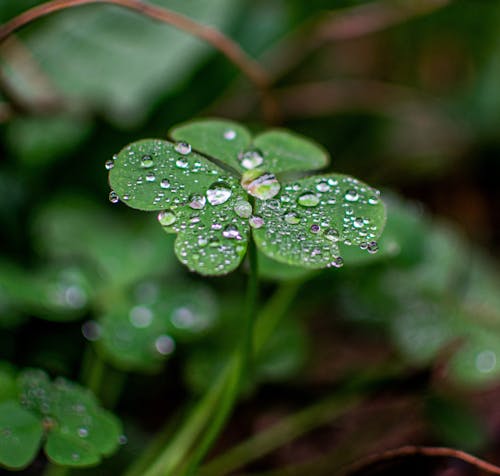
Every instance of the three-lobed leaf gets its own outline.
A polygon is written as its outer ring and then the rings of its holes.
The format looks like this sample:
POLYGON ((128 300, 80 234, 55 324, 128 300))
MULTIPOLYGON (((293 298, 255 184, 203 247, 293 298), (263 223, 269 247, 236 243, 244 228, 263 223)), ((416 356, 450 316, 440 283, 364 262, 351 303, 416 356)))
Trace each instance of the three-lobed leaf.
POLYGON ((328 164, 328 155, 321 147, 296 134, 278 129, 265 132, 252 139, 247 129, 233 122, 221 120, 201 120, 179 126, 172 131, 172 137, 180 142, 174 143, 163 140, 141 140, 123 149, 108 166, 110 170, 111 201, 116 202, 120 199, 131 207, 148 211, 158 211, 158 219, 166 231, 177 233, 175 248, 178 258, 192 270, 205 275, 222 275, 234 270, 244 258, 251 227, 257 245, 264 254, 283 263, 311 268, 338 267, 342 265, 341 250, 342 246, 357 246, 369 252, 377 252, 376 238, 381 234, 385 221, 385 209, 377 191, 354 178, 337 174, 327 174, 299 179, 281 184, 275 174, 306 171, 323 167, 328 164))

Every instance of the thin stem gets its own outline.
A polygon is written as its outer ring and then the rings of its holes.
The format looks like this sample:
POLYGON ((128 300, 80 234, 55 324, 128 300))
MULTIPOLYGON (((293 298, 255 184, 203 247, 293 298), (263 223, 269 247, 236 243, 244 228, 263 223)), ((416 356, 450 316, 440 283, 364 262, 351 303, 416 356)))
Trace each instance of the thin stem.
POLYGON ((370 466, 383 462, 397 458, 409 456, 420 455, 431 457, 449 457, 461 460, 481 470, 491 474, 500 475, 500 467, 483 460, 461 450, 445 447, 437 447, 415 446, 409 445, 398 448, 389 450, 370 456, 351 465, 338 473, 344 475, 353 474, 370 466))
POLYGON ((98 397, 100 397, 105 371, 105 363, 95 352, 93 348, 89 345, 87 345, 84 355, 81 374, 81 381, 98 397))
POLYGON ((175 27, 203 40, 210 44, 224 55, 234 64, 262 91, 267 90, 269 85, 268 75, 258 63, 247 55, 238 45, 219 31, 211 27, 204 25, 176 12, 151 4, 145 3, 141 0, 53 0, 43 4, 33 7, 0 26, 0 44, 14 32, 40 18, 61 10, 72 8, 83 5, 100 3, 107 4, 112 4, 135 11, 143 15, 175 27))
POLYGON ((325 424, 359 404, 361 397, 350 395, 337 395, 281 420, 279 423, 238 445, 212 461, 202 468, 199 476, 224 476, 252 461, 274 450, 319 426, 325 424))
POLYGON ((43 476, 66 476, 70 473, 70 468, 66 466, 57 465, 57 464, 49 462, 45 468, 43 472, 43 476))

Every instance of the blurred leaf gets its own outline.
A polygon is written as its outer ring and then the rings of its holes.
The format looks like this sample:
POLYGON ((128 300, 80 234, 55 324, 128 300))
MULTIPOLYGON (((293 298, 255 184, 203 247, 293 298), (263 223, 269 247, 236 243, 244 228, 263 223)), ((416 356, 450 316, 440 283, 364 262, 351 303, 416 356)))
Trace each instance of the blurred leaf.
POLYGON ((259 251, 258 254, 258 262, 259 278, 278 281, 296 280, 305 278, 314 275, 315 271, 301 266, 294 266, 276 261, 259 251))
POLYGON ((12 469, 23 469, 36 457, 43 433, 41 421, 32 414, 17 403, 13 401, 5 401, 0 404, 0 464, 12 469))
MULTIPOLYGON (((26 46, 32 51, 36 61, 43 66, 44 71, 64 96, 73 97, 100 112, 119 124, 137 124, 143 120, 157 100, 186 79, 207 55, 210 49, 198 40, 170 26, 157 22, 133 12, 112 6, 98 5, 64 11, 49 18, 40 25, 21 34, 26 46)), ((200 22, 224 29, 231 23, 240 3, 233 0, 213 0, 208 3, 201 0, 155 0, 155 4, 180 12, 200 22)))

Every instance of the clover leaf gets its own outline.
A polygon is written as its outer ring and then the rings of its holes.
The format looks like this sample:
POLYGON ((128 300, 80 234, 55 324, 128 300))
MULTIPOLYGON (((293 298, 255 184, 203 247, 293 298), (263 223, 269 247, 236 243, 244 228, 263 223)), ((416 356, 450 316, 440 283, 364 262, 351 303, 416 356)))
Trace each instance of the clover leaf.
POLYGON ((328 155, 321 147, 298 135, 278 129, 265 132, 253 138, 243 126, 224 120, 201 120, 177 127, 171 132, 177 143, 156 139, 142 140, 129 145, 107 163, 111 188, 110 200, 115 203, 121 200, 132 208, 158 212, 158 220, 167 233, 177 233, 175 251, 180 261, 193 271, 206 275, 223 275, 235 269, 241 262, 245 254, 251 227, 256 244, 263 253, 277 261, 314 269, 342 265, 341 251, 343 246, 357 246, 372 253, 378 250, 376 239, 381 234, 385 221, 385 209, 377 191, 352 177, 336 174, 327 174, 280 183, 275 174, 306 171, 323 167, 328 164, 328 155))
POLYGON ((15 392, 2 396, 0 403, 0 464, 13 469, 20 469, 28 465, 35 457, 42 442, 47 457, 55 463, 67 466, 82 467, 97 464, 103 457, 112 454, 118 446, 122 427, 115 416, 101 408, 93 394, 86 389, 65 379, 59 378, 51 382, 44 371, 33 369, 21 371, 15 380, 15 392))

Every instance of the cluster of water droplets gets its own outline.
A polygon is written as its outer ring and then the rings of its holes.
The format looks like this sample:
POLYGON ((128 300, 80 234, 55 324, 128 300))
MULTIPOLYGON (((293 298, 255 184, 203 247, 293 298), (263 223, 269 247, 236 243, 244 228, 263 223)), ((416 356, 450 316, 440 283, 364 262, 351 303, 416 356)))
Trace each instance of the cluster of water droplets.
POLYGON ((379 193, 351 177, 339 176, 320 176, 286 184, 281 194, 275 198, 258 202, 259 206, 258 210, 266 224, 261 244, 278 259, 280 258, 292 263, 319 266, 341 267, 343 263, 340 253, 339 244, 356 245, 370 253, 377 253, 378 245, 375 239, 380 231, 367 215, 368 210, 379 203, 379 193))

